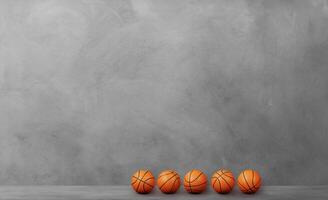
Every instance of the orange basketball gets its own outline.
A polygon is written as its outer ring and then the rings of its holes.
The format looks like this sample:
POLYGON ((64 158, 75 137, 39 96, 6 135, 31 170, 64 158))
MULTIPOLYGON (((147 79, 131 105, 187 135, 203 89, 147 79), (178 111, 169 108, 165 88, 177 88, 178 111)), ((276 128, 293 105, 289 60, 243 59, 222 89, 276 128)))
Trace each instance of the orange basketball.
POLYGON ((179 175, 176 171, 172 170, 163 170, 159 175, 157 179, 157 184, 160 190, 164 193, 174 193, 179 189, 180 185, 180 179, 179 175))
POLYGON ((250 194, 257 192, 261 185, 261 177, 259 173, 257 171, 249 169, 245 169, 247 170, 242 171, 239 176, 238 179, 238 185, 240 190, 245 193, 250 194))
POLYGON ((228 193, 232 191, 235 183, 235 180, 233 174, 230 170, 224 169, 220 169, 214 173, 211 178, 211 183, 213 188, 216 192, 224 194, 224 193, 228 193))
POLYGON ((186 174, 184 178, 184 187, 187 192, 192 193, 200 193, 206 190, 207 184, 207 178, 205 174, 201 171, 196 169, 193 169, 186 174))
POLYGON ((131 180, 131 185, 134 190, 138 193, 145 194, 151 192, 155 184, 155 180, 153 175, 152 175, 151 171, 147 170, 142 170, 142 169, 137 171, 132 175, 131 180))

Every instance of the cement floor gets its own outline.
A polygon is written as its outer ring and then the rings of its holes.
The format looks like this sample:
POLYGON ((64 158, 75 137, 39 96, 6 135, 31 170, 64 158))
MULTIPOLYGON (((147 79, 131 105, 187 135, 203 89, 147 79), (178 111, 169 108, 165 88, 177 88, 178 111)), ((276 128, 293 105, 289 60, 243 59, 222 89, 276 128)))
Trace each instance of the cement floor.
POLYGON ((170 199, 174 200, 178 199, 182 200, 197 199, 201 200, 208 199, 228 199, 233 200, 246 199, 250 199, 273 200, 273 199, 286 200, 328 200, 328 186, 268 186, 262 187, 258 193, 251 195, 242 194, 236 186, 232 193, 225 195, 221 195, 216 193, 210 188, 204 193, 196 195, 186 193, 181 186, 179 193, 168 195, 163 194, 155 188, 152 193, 145 195, 136 194, 129 186, 0 186, 0 199, 13 200, 58 200, 84 200, 88 199, 92 200, 137 199, 170 199))

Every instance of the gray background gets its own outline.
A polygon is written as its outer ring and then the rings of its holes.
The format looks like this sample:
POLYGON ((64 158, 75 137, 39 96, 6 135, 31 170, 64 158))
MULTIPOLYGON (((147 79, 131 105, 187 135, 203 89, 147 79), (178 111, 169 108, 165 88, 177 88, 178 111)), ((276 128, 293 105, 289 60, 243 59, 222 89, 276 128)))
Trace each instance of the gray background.
POLYGON ((328 133, 328 1, 230 1, 143 0, 137 1, 17 1, 5 0, 0 3, 0 184, 129 184, 130 173, 139 168, 149 168, 156 174, 164 168, 175 168, 182 174, 192 168, 202 168, 209 176, 216 168, 225 167, 232 169, 236 175, 244 168, 255 168, 261 173, 266 185, 303 184, 328 184, 328 133))

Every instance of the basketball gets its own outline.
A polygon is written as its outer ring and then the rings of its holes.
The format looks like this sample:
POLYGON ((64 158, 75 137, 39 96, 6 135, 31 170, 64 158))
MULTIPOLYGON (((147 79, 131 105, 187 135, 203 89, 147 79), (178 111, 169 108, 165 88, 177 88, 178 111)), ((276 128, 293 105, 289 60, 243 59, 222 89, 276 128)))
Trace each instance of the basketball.
POLYGON ((248 169, 241 172, 238 178, 238 185, 240 190, 244 193, 251 194, 257 192, 261 185, 261 178, 260 174, 256 171, 254 170, 248 169))
POLYGON ((133 174, 131 178, 131 185, 132 187, 137 193, 144 194, 151 192, 155 184, 155 180, 153 175, 152 175, 151 171, 147 170, 144 170, 140 169, 133 174))
POLYGON ((171 194, 169 193, 174 193, 179 189, 180 185, 180 179, 179 175, 176 171, 172 170, 163 170, 159 175, 157 179, 157 184, 159 189, 164 193, 171 194))
POLYGON ((211 183, 214 190, 219 193, 223 194, 228 193, 232 191, 235 183, 235 180, 233 174, 230 170, 224 169, 220 169, 214 173, 213 174, 211 178, 211 183))
POLYGON ((187 192, 192 193, 201 193, 206 190, 207 184, 207 178, 205 174, 201 171, 196 169, 193 169, 186 174, 184 178, 184 187, 187 192))

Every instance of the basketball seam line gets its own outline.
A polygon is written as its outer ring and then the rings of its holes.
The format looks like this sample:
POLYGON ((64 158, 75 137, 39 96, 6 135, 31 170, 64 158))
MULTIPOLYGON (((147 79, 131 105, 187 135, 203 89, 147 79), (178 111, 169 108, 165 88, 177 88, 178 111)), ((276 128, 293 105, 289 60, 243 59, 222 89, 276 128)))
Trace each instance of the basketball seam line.
POLYGON ((256 186, 254 184, 254 171, 252 169, 252 181, 251 181, 253 186, 252 187, 256 186))
POLYGON ((261 181, 257 181, 259 182, 255 185, 254 186, 257 190, 260 186, 261 185, 261 181))
POLYGON ((194 171, 192 170, 189 175, 189 181, 188 179, 190 191, 192 194, 191 184, 190 180, 192 172, 194 171))
POLYGON ((251 193, 255 192, 253 191, 253 187, 250 186, 250 182, 249 184, 246 178, 245 174, 243 171, 243 175, 246 183, 251 193))
POLYGON ((138 179, 133 175, 131 179, 134 178, 135 178, 137 179, 133 182, 131 182, 131 186, 132 185, 138 181, 138 179))
POLYGON ((173 183, 170 190, 170 193, 172 193, 173 188, 175 184, 178 179, 179 178, 176 178, 173 183))
POLYGON ((249 189, 247 189, 251 192, 253 192, 253 191, 249 185, 247 180, 244 174, 244 170, 242 173, 245 181, 249 189))
POLYGON ((154 187, 148 183, 141 180, 138 180, 144 184, 148 185, 150 187, 154 187))
POLYGON ((174 177, 175 177, 179 174, 176 174, 174 175, 164 182, 160 187, 160 189, 170 180, 174 177))
POLYGON ((248 190, 244 185, 243 186, 239 180, 238 181, 238 185, 242 187, 243 188, 245 189, 243 190, 248 190))
POLYGON ((200 193, 204 191, 201 189, 197 189, 199 190, 195 189, 197 190, 194 189, 192 193, 200 193))
POLYGON ((139 178, 140 174, 140 170, 138 170, 138 176, 137 180, 139 178))
MULTIPOLYGON (((140 181, 139 181, 136 191, 138 191, 140 185, 140 181)), ((138 172, 138 179, 140 175, 140 169, 138 172)))
MULTIPOLYGON (((221 176, 225 175, 226 176, 232 179, 234 179, 234 177, 232 176, 230 176, 226 173, 230 173, 228 172, 220 174, 216 172, 216 175, 221 176)), ((212 177, 214 177, 213 175, 212 177)))
POLYGON ((160 174, 160 176, 156 179, 158 179, 166 175, 168 175, 174 173, 174 171, 171 171, 171 172, 164 174, 160 174))
MULTIPOLYGON (((226 180, 223 176, 223 175, 224 174, 220 175, 218 173, 219 177, 213 177, 211 178, 216 178, 217 179, 221 178, 225 181, 228 186, 229 186, 230 190, 234 189, 233 188, 226 180)), ((232 177, 228 176, 229 177, 231 178, 232 177)), ((234 179, 234 178, 231 179, 235 180, 234 179)), ((220 180, 219 181, 220 183, 220 180)))
MULTIPOLYGON (((221 174, 220 175, 217 171, 216 173, 217 175, 221 176, 225 174, 227 175, 225 176, 227 176, 231 178, 235 178, 233 177, 226 174, 229 173, 230 172, 225 172, 221 174)), ((231 171, 230 173, 232 173, 231 171)))
POLYGON ((174 173, 174 171, 170 171, 170 172, 163 174, 159 174, 158 178, 160 178, 166 175, 168 175, 174 173))
POLYGON ((215 180, 212 185, 213 189, 214 187, 214 186, 218 179, 214 177, 211 178, 215 178, 215 180))
MULTIPOLYGON (((214 187, 215 183, 218 182, 219 182, 220 186, 220 191, 222 191, 222 188, 221 183, 219 177, 211 177, 216 179, 212 187, 214 187)), ((230 185, 226 182, 229 186, 230 189, 230 185)))
MULTIPOLYGON (((234 177, 228 175, 224 173, 225 174, 221 174, 215 173, 220 177, 222 177, 224 175, 234 180, 234 177)), ((217 178, 217 176, 212 176, 212 178, 217 178)))
MULTIPOLYGON (((197 187, 207 183, 207 181, 206 181, 202 183, 197 185, 192 185, 192 187, 197 187)), ((185 183, 184 186, 186 186, 185 183)))
POLYGON ((154 177, 151 177, 145 180, 142 180, 138 178, 135 176, 132 177, 136 179, 132 184, 131 182, 131 185, 135 184, 138 180, 143 182, 147 181, 151 179, 154 179, 154 177))
POLYGON ((252 190, 254 189, 258 189, 255 187, 256 186, 252 187, 251 186, 252 192, 256 192, 252 190))
POLYGON ((194 180, 189 183, 192 183, 198 179, 203 173, 202 171, 194 180))
POLYGON ((232 171, 223 169, 221 169, 222 174, 232 173, 232 171))
MULTIPOLYGON (((140 180, 142 179, 136 178, 134 175, 133 177, 142 182, 145 184, 149 185, 148 186, 152 187, 149 183, 145 182, 151 179, 154 179, 154 177, 151 177, 145 180, 140 180)), ((136 181, 135 180, 135 182, 136 182, 136 181)))
POLYGON ((152 186, 148 183, 146 182, 151 179, 156 179, 153 177, 147 178, 146 180, 142 180, 134 176, 132 176, 138 180, 134 182, 140 181, 149 185, 150 186, 152 186))
POLYGON ((130 184, 133 185, 139 180, 136 179, 135 181, 130 184))
MULTIPOLYGON (((138 178, 133 175, 134 179, 135 177, 136 179, 137 180, 130 184, 133 185, 131 186, 135 185, 133 184, 137 182, 138 178)), ((139 178, 140 170, 138 170, 138 171, 138 175, 137 175, 139 178)))
MULTIPOLYGON (((142 181, 141 181, 144 177, 149 171, 148 169, 143 176, 142 176, 137 188, 137 192, 139 188, 141 182, 144 182, 142 181)), ((140 170, 139 169, 139 171, 140 171, 140 170)))
POLYGON ((145 186, 146 184, 144 182, 143 186, 143 190, 145 194, 146 193, 145 186))
POLYGON ((234 189, 233 188, 226 180, 225 178, 221 176, 221 177, 226 183, 229 187, 230 190, 234 189))
POLYGON ((246 188, 248 192, 252 193, 254 191, 252 191, 250 186, 249 185, 244 174, 244 170, 242 173, 244 180, 246 183, 248 187, 249 188, 246 188))
POLYGON ((217 182, 219 182, 220 190, 221 192, 222 190, 222 186, 220 181, 217 182))
MULTIPOLYGON (((261 181, 258 181, 257 184, 254 184, 254 179, 255 175, 254 170, 252 171, 253 173, 252 185, 253 184, 252 190, 254 189, 256 190, 259 188, 256 186, 260 186, 261 181)), ((252 191, 254 192, 255 192, 257 191, 252 191)))
MULTIPOLYGON (((257 184, 252 187, 252 190, 255 189, 256 190, 260 188, 256 186, 260 186, 261 181, 260 180, 257 184)), ((257 192, 255 191, 253 191, 253 192, 257 192)))

